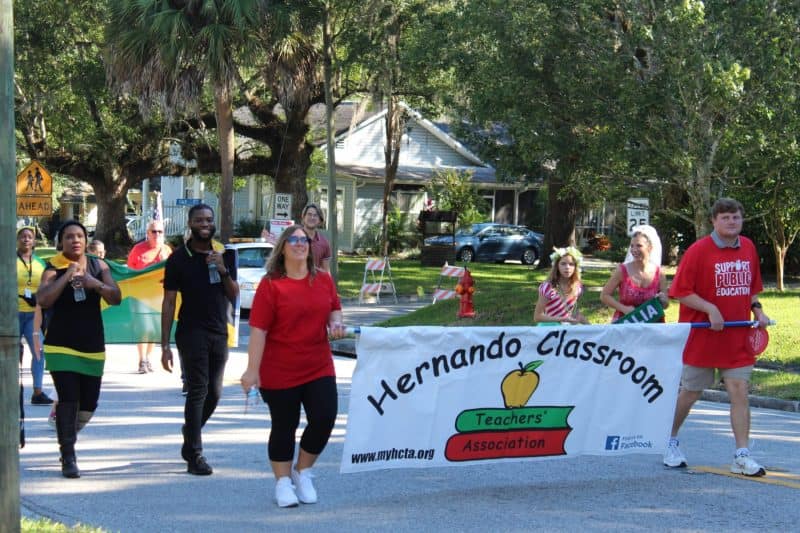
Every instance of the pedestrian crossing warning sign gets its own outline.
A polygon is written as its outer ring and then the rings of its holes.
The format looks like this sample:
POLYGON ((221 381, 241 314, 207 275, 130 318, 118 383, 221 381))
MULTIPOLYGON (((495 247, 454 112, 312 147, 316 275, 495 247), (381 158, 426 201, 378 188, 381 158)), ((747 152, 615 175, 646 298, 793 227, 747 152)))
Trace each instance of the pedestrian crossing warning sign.
POLYGON ((28 165, 18 174, 16 188, 18 198, 25 197, 31 197, 50 196, 52 193, 52 178, 48 171, 37 161, 33 161, 28 165))
POLYGON ((50 216, 52 212, 52 178, 48 171, 37 161, 33 161, 18 174, 16 186, 17 204, 17 216, 50 216))

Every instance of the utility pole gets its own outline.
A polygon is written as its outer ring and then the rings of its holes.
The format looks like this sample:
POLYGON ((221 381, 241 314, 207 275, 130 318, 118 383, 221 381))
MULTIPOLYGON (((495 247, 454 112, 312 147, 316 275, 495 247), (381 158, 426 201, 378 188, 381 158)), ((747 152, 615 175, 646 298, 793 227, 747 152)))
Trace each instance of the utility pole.
MULTIPOLYGON (((19 337, 17 311, 17 283, 0 283, 0 518, 0 531, 20 532, 19 448, 19 361, 19 337)), ((5 280, 15 279, 16 239, 11 237, 15 235, 16 217, 16 159, 14 105, 14 49, 13 0, 0 0, 0 153, 0 235, 4 236, 0 241, 0 276, 5 280)))

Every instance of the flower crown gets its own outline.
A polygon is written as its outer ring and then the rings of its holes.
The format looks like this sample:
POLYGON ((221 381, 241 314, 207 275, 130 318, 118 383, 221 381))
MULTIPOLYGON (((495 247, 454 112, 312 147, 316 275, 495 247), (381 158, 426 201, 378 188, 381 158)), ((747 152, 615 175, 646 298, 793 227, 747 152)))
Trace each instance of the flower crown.
POLYGON ((569 255, 573 257, 577 266, 580 266, 582 261, 583 257, 581 253, 576 247, 572 246, 558 248, 554 247, 553 250, 554 250, 550 257, 552 263, 556 263, 562 256, 569 255))

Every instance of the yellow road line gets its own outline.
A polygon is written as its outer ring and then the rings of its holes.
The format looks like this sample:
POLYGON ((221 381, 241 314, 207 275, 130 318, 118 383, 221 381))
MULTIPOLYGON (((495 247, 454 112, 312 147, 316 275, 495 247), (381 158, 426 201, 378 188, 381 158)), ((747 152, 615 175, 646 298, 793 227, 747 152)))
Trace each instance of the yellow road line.
POLYGON ((728 469, 704 466, 693 466, 692 470, 726 476, 741 479, 745 479, 762 483, 783 486, 791 488, 800 489, 800 475, 786 472, 776 472, 768 470, 766 476, 754 477, 731 473, 728 469))

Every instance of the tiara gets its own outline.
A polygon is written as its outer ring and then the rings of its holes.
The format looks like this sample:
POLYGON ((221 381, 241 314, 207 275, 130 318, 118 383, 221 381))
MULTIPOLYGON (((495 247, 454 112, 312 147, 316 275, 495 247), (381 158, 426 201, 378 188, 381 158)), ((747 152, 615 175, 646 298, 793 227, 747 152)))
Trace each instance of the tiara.
POLYGON ((553 250, 554 250, 550 257, 552 263, 556 263, 560 258, 566 255, 569 255, 573 257, 576 263, 576 266, 580 266, 582 261, 583 257, 581 253, 576 247, 572 246, 558 248, 554 247, 553 250))

